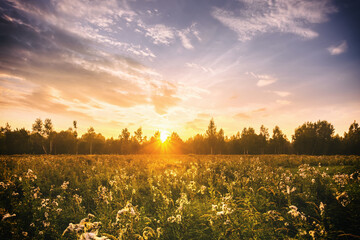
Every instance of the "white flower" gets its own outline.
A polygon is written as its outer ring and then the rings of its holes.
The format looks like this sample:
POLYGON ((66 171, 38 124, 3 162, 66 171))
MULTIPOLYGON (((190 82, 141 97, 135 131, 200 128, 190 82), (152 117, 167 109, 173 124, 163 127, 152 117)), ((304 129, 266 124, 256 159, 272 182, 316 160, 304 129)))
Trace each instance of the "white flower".
POLYGON ((181 223, 182 217, 179 213, 177 216, 176 214, 176 221, 179 225, 181 223))
POLYGON ((132 216, 136 216, 137 214, 137 213, 134 208, 132 204, 129 201, 124 208, 118 211, 116 218, 117 223, 119 221, 120 221, 122 215, 129 214, 132 216))
POLYGON ((44 228, 45 227, 49 227, 50 226, 50 222, 47 222, 43 221, 44 228))
POLYGON ((212 211, 216 211, 218 207, 217 205, 212 204, 212 211))
POLYGON ((62 189, 65 190, 68 188, 69 182, 70 181, 64 181, 62 185, 61 186, 62 189))
POLYGON ((206 186, 202 185, 200 188, 200 192, 201 194, 205 194, 206 188, 207 190, 206 186))
POLYGON ((176 218, 173 216, 169 217, 167 219, 168 222, 173 223, 176 221, 176 218))
POLYGON ((17 214, 12 214, 12 215, 8 213, 7 213, 3 216, 2 221, 3 221, 8 218, 15 217, 16 215, 17 214))
POLYGON ((220 211, 215 214, 219 216, 224 215, 224 211, 220 211))

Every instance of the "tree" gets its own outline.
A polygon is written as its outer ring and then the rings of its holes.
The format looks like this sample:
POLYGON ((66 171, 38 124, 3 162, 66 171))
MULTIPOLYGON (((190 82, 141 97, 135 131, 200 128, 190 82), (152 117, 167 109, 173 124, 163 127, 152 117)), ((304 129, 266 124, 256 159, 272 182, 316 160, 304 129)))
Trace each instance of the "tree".
POLYGON ((73 122, 74 133, 73 131, 75 139, 75 146, 76 144, 75 148, 76 156, 78 153, 78 142, 77 135, 78 137, 77 128, 77 122, 75 119, 73 122))
POLYGON ((193 137, 194 138, 190 138, 186 141, 187 151, 190 153, 200 154, 204 154, 208 153, 208 143, 207 138, 200 134, 198 134, 193 137))
POLYGON ((143 142, 142 132, 142 128, 141 127, 137 129, 134 133, 134 135, 137 140, 140 144, 143 142))
POLYGON ((284 135, 278 126, 275 126, 274 130, 273 128, 273 134, 269 144, 271 153, 278 154, 287 152, 288 141, 286 137, 286 135, 284 135))
POLYGON ((89 153, 92 154, 93 152, 93 143, 96 135, 95 131, 93 127, 90 127, 87 132, 88 133, 86 133, 81 137, 88 143, 89 149, 89 153))
POLYGON ((208 144, 210 147, 210 154, 214 154, 213 153, 216 143, 217 138, 216 127, 214 121, 214 119, 212 118, 209 123, 208 128, 206 132, 206 136, 208 144))
POLYGON ((327 154, 330 152, 333 139, 334 128, 332 124, 331 124, 326 121, 322 121, 318 120, 320 121, 314 123, 310 122, 305 123, 301 126, 296 129, 293 138, 293 145, 296 152, 300 154, 309 154, 314 155, 327 154))
POLYGON ((22 154, 31 153, 32 151, 30 143, 30 137, 29 132, 23 128, 21 129, 16 129, 13 131, 6 131, 5 133, 5 137, 6 153, 9 154, 22 154))
POLYGON ((76 139, 77 137, 78 134, 77 133, 77 121, 75 120, 73 121, 74 135, 76 139))
POLYGON ((168 151, 172 153, 184 153, 184 143, 182 139, 180 137, 176 132, 172 132, 172 133, 169 138, 168 143, 169 149, 168 151))
POLYGON ((43 134, 43 123, 41 119, 39 118, 38 117, 35 121, 35 122, 32 126, 32 131, 35 133, 37 133, 41 135, 43 134))
POLYGON ((239 154, 243 153, 242 151, 241 140, 241 136, 239 130, 236 135, 231 136, 229 143, 228 141, 229 146, 229 150, 231 154, 239 154))
POLYGON ((55 132, 53 130, 53 125, 51 119, 47 119, 49 118, 45 119, 44 124, 43 134, 47 139, 49 143, 49 151, 50 155, 52 153, 53 143, 53 139, 55 135, 55 132))
POLYGON ((260 153, 263 154, 265 153, 267 146, 269 138, 269 135, 268 128, 267 128, 263 125, 261 125, 260 130, 259 139, 261 147, 260 153))
POLYGON ((6 154, 7 150, 6 149, 6 133, 11 131, 11 125, 10 127, 9 123, 6 123, 5 127, 1 127, 0 130, 0 154, 6 154))
POLYGON ((76 151, 76 138, 70 128, 66 131, 62 131, 58 133, 54 136, 53 142, 54 146, 54 153, 57 154, 74 154, 76 151))
POLYGON ((45 138, 44 137, 44 132, 43 123, 41 119, 39 118, 37 118, 32 126, 32 131, 33 131, 30 137, 30 140, 32 144, 32 148, 34 153, 39 153, 42 151, 40 150, 41 148, 46 155, 47 153, 44 143, 45 138))
POLYGON ((121 135, 119 136, 121 143, 121 153, 124 154, 129 154, 130 152, 130 140, 129 142, 130 137, 130 133, 126 127, 124 130, 123 128, 121 135))
POLYGON ((248 127, 250 128, 244 128, 241 134, 241 140, 240 140, 244 155, 245 154, 254 154, 259 153, 259 151, 261 143, 259 140, 260 140, 258 136, 255 132, 254 128, 248 127))
POLYGON ((348 131, 349 132, 344 134, 345 150, 347 154, 355 154, 360 155, 360 129, 359 125, 355 120, 350 126, 348 131))
POLYGON ((225 151, 225 139, 224 130, 221 128, 217 134, 217 140, 216 138, 217 145, 216 143, 217 147, 216 152, 220 154, 224 153, 225 151))

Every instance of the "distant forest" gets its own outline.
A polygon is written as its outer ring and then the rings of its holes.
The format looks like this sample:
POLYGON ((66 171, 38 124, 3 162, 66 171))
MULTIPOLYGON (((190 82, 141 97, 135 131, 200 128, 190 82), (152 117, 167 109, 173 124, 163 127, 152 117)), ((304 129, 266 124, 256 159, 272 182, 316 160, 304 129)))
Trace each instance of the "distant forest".
POLYGON ((268 129, 262 126, 258 135, 252 127, 246 128, 234 135, 229 137, 224 135, 223 129, 217 130, 214 120, 211 119, 205 134, 198 134, 184 141, 174 131, 163 144, 160 139, 160 134, 158 130, 151 138, 144 137, 141 128, 137 129, 132 135, 126 127, 117 138, 106 139, 101 133, 97 133, 91 126, 86 133, 79 137, 77 133, 77 122, 73 121, 73 126, 67 130, 58 132, 54 131, 51 119, 45 119, 44 123, 41 119, 36 119, 31 132, 24 128, 12 130, 9 124, 0 128, 0 154, 148 154, 155 153, 196 154, 292 154, 325 155, 345 154, 350 155, 360 155, 360 129, 356 120, 351 124, 348 131, 344 133, 344 136, 334 135, 334 126, 327 121, 307 122, 295 129, 291 143, 277 125, 270 134, 268 129))

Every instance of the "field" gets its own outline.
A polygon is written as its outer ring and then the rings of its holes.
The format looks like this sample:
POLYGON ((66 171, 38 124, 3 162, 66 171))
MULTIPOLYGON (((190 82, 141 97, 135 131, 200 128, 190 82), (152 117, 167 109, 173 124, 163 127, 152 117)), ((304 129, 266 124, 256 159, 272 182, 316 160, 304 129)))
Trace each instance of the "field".
POLYGON ((81 156, 71 155, 45 156, 26 155, 22 156, 0 156, 0 239, 356 239, 360 237, 360 157, 350 156, 320 156, 270 155, 248 156, 150 155, 103 155, 81 156))

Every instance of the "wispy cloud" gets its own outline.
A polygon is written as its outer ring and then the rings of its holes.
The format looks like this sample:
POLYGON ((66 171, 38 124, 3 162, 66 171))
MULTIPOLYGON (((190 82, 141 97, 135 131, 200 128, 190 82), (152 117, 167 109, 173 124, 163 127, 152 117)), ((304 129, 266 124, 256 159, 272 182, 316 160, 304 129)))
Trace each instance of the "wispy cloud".
POLYGON ((245 119, 249 119, 250 117, 248 114, 244 113, 239 113, 234 116, 236 118, 245 119))
POLYGON ((318 36, 317 32, 311 28, 312 25, 324 22, 328 20, 328 15, 336 11, 330 0, 298 1, 300 0, 276 0, 272 1, 254 0, 240 0, 244 5, 242 8, 234 11, 218 8, 214 8, 212 12, 212 16, 231 29, 236 32, 240 41, 247 41, 263 33, 275 33, 273 32, 290 33, 295 34, 306 39, 310 39, 318 36))
POLYGON ((186 62, 186 66, 190 68, 197 69, 195 70, 200 70, 206 73, 210 73, 213 74, 214 72, 214 70, 213 69, 209 67, 205 67, 195 63, 188 62, 187 64, 186 62))
POLYGON ((193 37, 199 41, 201 41, 201 38, 199 33, 197 29, 196 28, 196 23, 193 23, 191 26, 185 29, 183 29, 177 32, 179 36, 183 46, 188 49, 193 49, 194 47, 192 43, 191 42, 190 38, 193 37))
POLYGON ((178 31, 178 34, 181 40, 183 46, 188 49, 192 49, 194 48, 192 44, 191 43, 190 39, 188 38, 187 33, 186 31, 178 31))
POLYGON ((174 31, 173 29, 162 24, 158 24, 151 27, 147 28, 146 29, 146 36, 147 36, 153 39, 154 44, 161 44, 168 45, 174 40, 175 36, 174 31))
POLYGON ((256 85, 259 87, 262 87, 275 83, 278 79, 269 75, 259 75, 252 72, 246 72, 247 75, 251 75, 254 78, 258 80, 256 85))
POLYGON ((273 91, 274 93, 281 97, 286 97, 290 95, 292 93, 285 91, 273 91))
POLYGON ((189 49, 194 49, 194 46, 191 40, 196 39, 197 41, 201 41, 199 32, 196 28, 196 23, 194 23, 188 27, 183 29, 175 29, 177 28, 167 26, 163 24, 158 24, 151 26, 146 25, 143 21, 139 20, 137 26, 143 30, 136 29, 139 33, 145 32, 145 36, 150 37, 153 41, 154 44, 158 45, 162 44, 165 45, 169 45, 174 42, 177 37, 180 40, 184 48, 189 49))
MULTIPOLYGON (((138 18, 138 14, 134 11, 130 9, 126 1, 120 2, 113 0, 106 0, 102 1, 98 0, 90 1, 91 0, 74 1, 70 0, 48 1, 26 1, 12 0, 10 1, 17 10, 22 12, 24 17, 31 18, 34 22, 26 22, 30 28, 40 28, 33 23, 36 21, 42 25, 48 25, 49 29, 55 28, 64 31, 68 32, 81 38, 88 43, 92 42, 93 45, 100 44, 105 46, 115 48, 124 53, 130 53, 138 57, 143 57, 151 59, 155 58, 155 54, 148 48, 123 41, 118 38, 118 34, 124 30, 121 27, 122 21, 129 22, 133 21, 138 18)), ((15 16, 14 21, 20 21, 22 20, 15 16)))
POLYGON ((334 45, 329 47, 328 50, 331 55, 338 55, 343 53, 347 51, 348 45, 347 47, 347 43, 344 39, 344 41, 338 45, 334 45))
MULTIPOLYGON (((71 6, 67 5, 61 7, 50 5, 43 6, 38 2, 16 2, 16 4, 6 6, 6 12, 0 15, 0 32, 7 32, 0 47, 0 86, 2 94, 0 101, 3 102, 2 106, 10 105, 14 108, 23 107, 49 112, 86 116, 92 119, 102 120, 118 118, 123 110, 142 106, 153 109, 153 113, 163 114, 169 109, 177 105, 182 100, 176 96, 178 89, 177 84, 170 84, 162 78, 161 74, 131 58, 107 50, 106 45, 97 45, 88 35, 75 33, 66 26, 62 26, 63 18, 56 15, 59 10, 71 14, 71 6), (34 14, 41 12, 44 7, 54 8, 52 15, 48 10, 49 19, 40 22, 38 18, 45 16, 34 14), (110 114, 114 118, 107 118, 110 114)), ((126 45, 136 55, 152 55, 151 50, 144 48, 126 45)), ((105 3, 97 10, 103 13, 113 13, 105 3)), ((99 34, 99 41, 111 41, 111 39, 99 34)), ((86 15, 85 10, 81 8, 79 15, 86 15)), ((120 45, 123 43, 115 42, 111 43, 120 45)), ((92 8, 87 11, 98 11, 92 8)))
POLYGON ((287 100, 276 100, 276 103, 283 105, 289 105, 291 102, 287 100))

